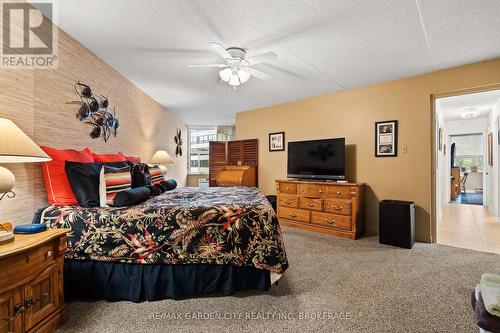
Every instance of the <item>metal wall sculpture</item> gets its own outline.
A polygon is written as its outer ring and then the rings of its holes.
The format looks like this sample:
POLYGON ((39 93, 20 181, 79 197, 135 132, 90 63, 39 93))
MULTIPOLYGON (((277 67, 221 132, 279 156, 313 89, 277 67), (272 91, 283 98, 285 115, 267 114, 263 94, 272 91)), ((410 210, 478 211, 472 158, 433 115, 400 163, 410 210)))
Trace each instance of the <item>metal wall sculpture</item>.
POLYGON ((70 104, 75 104, 80 106, 76 109, 76 118, 81 122, 91 125, 92 129, 89 136, 93 139, 95 139, 102 137, 106 143, 112 134, 116 138, 119 125, 119 121, 116 117, 116 112, 113 106, 113 113, 108 111, 109 103, 108 98, 103 95, 98 95, 93 93, 89 85, 78 82, 74 84, 74 89, 80 100, 70 102, 70 104))
POLYGON ((174 141, 176 145, 176 157, 181 156, 182 156, 182 135, 180 127, 179 129, 178 127, 176 135, 174 137, 174 141))

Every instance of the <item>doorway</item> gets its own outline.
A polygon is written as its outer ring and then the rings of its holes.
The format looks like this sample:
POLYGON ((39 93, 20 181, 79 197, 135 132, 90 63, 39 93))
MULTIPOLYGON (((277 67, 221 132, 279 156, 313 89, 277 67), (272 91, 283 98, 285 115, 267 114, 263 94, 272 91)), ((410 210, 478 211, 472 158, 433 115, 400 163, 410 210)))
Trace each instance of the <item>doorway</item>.
POLYGON ((499 139, 500 90, 464 94, 434 99, 435 119, 435 177, 436 239, 438 243, 482 251, 500 253, 500 223, 498 218, 500 203, 499 164, 499 139))

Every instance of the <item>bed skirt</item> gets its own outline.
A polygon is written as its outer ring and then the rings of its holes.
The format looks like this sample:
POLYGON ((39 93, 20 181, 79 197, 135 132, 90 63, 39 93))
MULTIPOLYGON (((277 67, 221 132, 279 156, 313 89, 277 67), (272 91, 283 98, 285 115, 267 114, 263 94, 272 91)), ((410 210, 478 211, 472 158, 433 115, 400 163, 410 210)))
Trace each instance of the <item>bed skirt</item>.
POLYGON ((110 301, 126 300, 136 302, 166 299, 180 299, 204 294, 215 293, 229 294, 237 291, 248 290, 269 290, 271 283, 270 272, 252 267, 242 267, 230 265, 190 264, 171 265, 163 264, 154 265, 91 261, 66 260, 64 264, 64 278, 65 296, 67 300, 98 300, 102 299, 110 301))

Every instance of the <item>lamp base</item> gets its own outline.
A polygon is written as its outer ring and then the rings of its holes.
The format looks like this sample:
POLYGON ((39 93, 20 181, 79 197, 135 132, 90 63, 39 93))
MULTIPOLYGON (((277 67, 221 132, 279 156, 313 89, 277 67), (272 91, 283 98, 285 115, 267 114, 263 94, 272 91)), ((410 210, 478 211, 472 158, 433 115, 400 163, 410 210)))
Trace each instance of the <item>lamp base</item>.
POLYGON ((4 167, 0 166, 0 193, 5 193, 11 191, 14 186, 15 182, 15 177, 13 173, 8 169, 4 167))
POLYGON ((159 165, 158 166, 163 174, 164 175, 166 174, 168 170, 166 166, 161 164, 159 165))

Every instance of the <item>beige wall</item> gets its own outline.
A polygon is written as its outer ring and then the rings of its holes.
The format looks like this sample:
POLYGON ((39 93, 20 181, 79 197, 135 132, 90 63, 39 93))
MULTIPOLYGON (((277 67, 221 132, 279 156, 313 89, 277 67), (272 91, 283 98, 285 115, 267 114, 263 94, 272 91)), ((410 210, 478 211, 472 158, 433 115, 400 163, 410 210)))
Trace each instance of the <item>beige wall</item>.
MULTIPOLYGON (((51 70, 0 70, 0 117, 10 118, 39 145, 46 145, 62 149, 70 148, 77 149, 88 147, 97 152, 114 152, 121 151, 128 155, 139 156, 146 162, 157 149, 167 150, 175 161, 175 165, 169 165, 169 176, 176 179, 180 187, 185 185, 187 170, 187 162, 186 153, 183 157, 175 158, 175 145, 173 140, 177 127, 183 130, 184 142, 187 142, 187 129, 185 124, 178 119, 111 67, 63 31, 59 31, 59 68, 51 70), (76 120, 73 106, 65 104, 77 98, 72 85, 77 81, 90 84, 96 93, 108 95, 111 106, 115 106, 121 126, 117 139, 113 137, 105 144, 102 139, 92 140, 89 136, 90 127, 76 120)), ((12 199, 5 198, 0 204, 0 221, 9 220, 15 223, 30 223, 35 209, 46 206, 46 196, 40 164, 14 164, 5 166, 12 170, 16 177, 15 191, 17 195, 12 199)))
POLYGON ((320 96, 285 104, 239 113, 236 117, 236 139, 259 138, 259 181, 262 191, 267 195, 275 192, 274 180, 286 177, 286 160, 287 152, 268 152, 268 133, 285 131, 286 141, 341 137, 345 137, 347 146, 347 176, 350 181, 367 182, 366 202, 367 230, 372 233, 378 231, 378 201, 382 199, 392 199, 411 200, 416 202, 416 236, 419 241, 431 242, 431 95, 495 84, 500 84, 500 59, 484 62, 399 80, 392 81, 320 96), (374 122, 394 119, 399 121, 398 158, 374 158, 374 122), (407 147, 407 153, 402 153, 402 147, 407 147))

